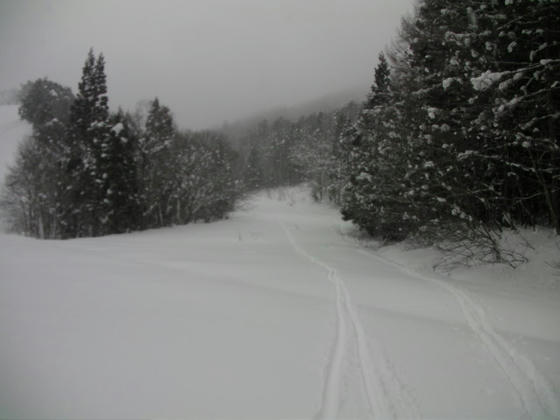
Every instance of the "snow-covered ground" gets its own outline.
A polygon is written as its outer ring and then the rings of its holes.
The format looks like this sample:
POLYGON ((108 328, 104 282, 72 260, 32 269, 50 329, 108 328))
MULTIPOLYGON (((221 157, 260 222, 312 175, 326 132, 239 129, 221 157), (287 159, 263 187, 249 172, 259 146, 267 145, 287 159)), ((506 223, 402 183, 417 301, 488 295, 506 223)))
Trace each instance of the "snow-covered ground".
POLYGON ((225 221, 100 238, 63 241, 41 241, 10 235, 0 236, 0 405, 3 417, 174 418, 436 418, 558 418, 560 374, 560 297, 557 289, 499 282, 499 289, 489 278, 459 282, 430 273, 419 274, 395 261, 408 253, 395 250, 374 253, 354 240, 335 210, 309 201, 304 190, 293 189, 260 194, 225 221))
MULTIPOLYGON (((357 238, 351 226, 341 221, 337 210, 312 202, 304 188, 282 189, 256 195, 226 221, 89 239, 44 241, 6 234, 0 235, 0 418, 560 418, 560 278, 544 263, 554 257, 552 254, 514 271, 504 266, 454 271, 454 279, 435 273, 430 269, 437 252, 428 249, 406 250, 401 246, 377 249, 357 238)), ((556 238, 544 245, 549 252, 556 238)))

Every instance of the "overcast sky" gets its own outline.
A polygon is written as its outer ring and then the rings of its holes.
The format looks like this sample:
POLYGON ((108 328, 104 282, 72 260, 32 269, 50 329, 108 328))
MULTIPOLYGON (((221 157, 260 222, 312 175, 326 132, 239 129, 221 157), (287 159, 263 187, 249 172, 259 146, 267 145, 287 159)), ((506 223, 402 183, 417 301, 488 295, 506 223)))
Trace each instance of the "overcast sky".
POLYGON ((365 95, 372 80, 378 53, 389 43, 396 33, 402 16, 411 11, 415 0, 206 0, 52 1, 0 0, 0 90, 18 86, 27 80, 45 77, 71 87, 75 92, 89 47, 105 55, 111 108, 134 109, 138 101, 158 96, 162 102, 170 107, 181 128, 202 128, 237 119, 275 107, 298 104, 335 92, 363 86, 365 95))

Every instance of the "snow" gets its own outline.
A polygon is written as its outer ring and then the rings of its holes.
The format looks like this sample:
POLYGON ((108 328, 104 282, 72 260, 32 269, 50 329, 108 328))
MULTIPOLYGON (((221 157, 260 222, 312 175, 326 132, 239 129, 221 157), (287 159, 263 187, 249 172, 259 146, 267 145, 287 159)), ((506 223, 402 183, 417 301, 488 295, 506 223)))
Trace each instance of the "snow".
POLYGON ((438 109, 434 107, 426 107, 426 110, 430 119, 435 119, 438 111, 438 109))
POLYGON ((337 210, 312 202, 303 188, 260 193, 225 221, 98 238, 63 241, 42 241, 10 235, 0 235, 0 335, 7 338, 0 350, 0 406, 12 417, 179 418, 312 418, 352 417, 407 418, 513 418, 558 415, 558 387, 560 383, 559 285, 550 272, 550 283, 533 284, 534 271, 543 275, 542 267, 527 266, 515 282, 508 282, 511 272, 490 271, 460 272, 461 281, 434 273, 429 266, 436 255, 434 250, 372 249, 372 244, 359 238, 351 225, 340 220, 337 210))
POLYGON ((0 412, 4 418, 457 418, 560 418, 560 290, 558 237, 547 230, 522 232, 532 248, 512 233, 505 237, 531 260, 516 270, 500 265, 455 269, 449 276, 433 270, 442 254, 431 248, 412 249, 407 243, 384 247, 358 233, 352 225, 342 221, 336 209, 311 201, 306 187, 264 191, 252 197, 225 221, 103 237, 62 241, 44 241, 6 234, 0 234, 0 412))
POLYGON ((471 78, 471 82, 475 90, 479 91, 483 91, 487 89, 493 85, 497 81, 501 79, 501 77, 507 72, 492 72, 489 70, 477 77, 471 78))
POLYGON ((451 77, 449 78, 447 78, 442 81, 442 86, 444 90, 447 90, 456 79, 457 78, 451 77))
POLYGON ((115 135, 119 136, 121 132, 124 128, 124 125, 120 122, 117 123, 117 124, 113 126, 111 130, 115 133, 115 135))
POLYGON ((371 175, 366 172, 362 172, 355 178, 359 181, 371 181, 372 178, 371 175))
POLYGON ((513 41, 508 45, 507 50, 509 53, 512 53, 513 51, 517 46, 518 45, 516 41, 513 41))

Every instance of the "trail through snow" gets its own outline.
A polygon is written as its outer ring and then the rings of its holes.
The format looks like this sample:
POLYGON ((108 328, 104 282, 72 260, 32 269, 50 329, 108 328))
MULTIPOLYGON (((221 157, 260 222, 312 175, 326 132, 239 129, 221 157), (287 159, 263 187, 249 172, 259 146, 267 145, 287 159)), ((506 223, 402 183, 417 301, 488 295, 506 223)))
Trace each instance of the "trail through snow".
POLYGON ((388 419, 401 418, 414 419, 419 418, 418 409, 390 368, 391 363, 383 354, 383 350, 374 346, 368 346, 367 338, 361 323, 344 282, 338 275, 336 270, 324 262, 311 255, 299 245, 290 231, 284 223, 280 223, 290 243, 295 251, 309 261, 325 270, 328 274, 328 280, 335 286, 336 296, 336 329, 332 352, 326 367, 322 396, 321 405, 316 417, 320 419, 334 419, 338 417, 343 393, 343 376, 345 367, 351 367, 347 362, 350 348, 354 348, 358 357, 359 376, 361 377, 370 417, 388 419))
POLYGON ((533 363, 526 357, 518 353, 513 346, 496 331, 488 321, 483 306, 459 287, 443 279, 437 277, 435 273, 431 276, 426 276, 413 271, 397 263, 359 248, 360 253, 373 257, 381 262, 391 264, 409 275, 437 285, 445 290, 455 298, 461 308, 467 323, 475 335, 483 344, 502 370, 505 376, 518 395, 525 416, 532 419, 553 418, 560 418, 560 403, 554 392, 552 385, 535 367, 533 363))

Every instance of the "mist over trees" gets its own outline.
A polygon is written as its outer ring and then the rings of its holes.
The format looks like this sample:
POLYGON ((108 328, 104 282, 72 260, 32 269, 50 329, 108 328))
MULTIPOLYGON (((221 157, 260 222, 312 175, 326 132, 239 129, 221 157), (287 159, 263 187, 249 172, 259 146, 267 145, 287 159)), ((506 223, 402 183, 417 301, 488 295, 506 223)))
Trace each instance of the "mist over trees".
POLYGON ((232 208, 240 190, 232 168, 237 155, 218 133, 206 132, 181 132, 176 128, 171 112, 156 99, 152 100, 144 127, 137 123, 144 118, 135 117, 121 110, 115 113, 109 112, 104 58, 102 54, 96 56, 91 49, 86 58, 76 96, 68 88, 46 79, 25 83, 20 92, 19 116, 32 124, 33 134, 22 143, 13 166, 7 174, 1 203, 12 229, 38 238, 67 238, 103 235, 187 223, 197 220, 210 221, 224 217, 232 208))
POLYGON ((344 156, 341 147, 341 139, 343 134, 352 127, 360 112, 360 106, 353 101, 333 112, 319 112, 304 116, 294 121, 281 117, 270 122, 265 119, 251 127, 236 142, 241 144, 241 149, 246 162, 243 174, 244 185, 249 191, 280 186, 293 185, 303 182, 309 182, 314 197, 318 200, 327 199, 340 204, 340 197, 345 178, 343 171, 344 156))

